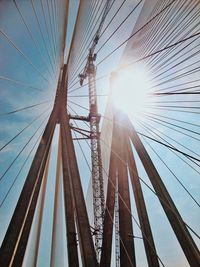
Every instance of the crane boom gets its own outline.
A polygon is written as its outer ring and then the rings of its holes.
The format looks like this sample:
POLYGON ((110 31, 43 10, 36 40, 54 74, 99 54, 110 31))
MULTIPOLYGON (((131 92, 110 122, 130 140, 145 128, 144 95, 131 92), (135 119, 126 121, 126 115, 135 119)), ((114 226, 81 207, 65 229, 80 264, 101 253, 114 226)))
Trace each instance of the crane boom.
POLYGON ((105 4, 104 10, 100 23, 93 40, 91 47, 90 47, 88 56, 86 64, 82 73, 80 75, 79 73, 80 83, 81 87, 83 83, 86 78, 87 78, 88 74, 88 70, 90 58, 90 56, 91 54, 94 58, 94 62, 96 59, 96 54, 94 54, 94 53, 96 46, 98 43, 103 26, 105 20, 110 8, 113 1, 111 0, 107 0, 105 4))

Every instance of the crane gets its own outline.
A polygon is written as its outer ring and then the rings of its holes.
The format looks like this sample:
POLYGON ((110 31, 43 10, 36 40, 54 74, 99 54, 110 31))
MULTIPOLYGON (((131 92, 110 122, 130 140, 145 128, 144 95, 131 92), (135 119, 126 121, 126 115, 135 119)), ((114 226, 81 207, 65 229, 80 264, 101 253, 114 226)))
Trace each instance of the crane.
POLYGON ((92 178, 93 200, 94 225, 95 247, 98 259, 100 254, 102 243, 103 221, 105 204, 104 193, 104 189, 102 169, 101 147, 100 144, 100 136, 99 125, 101 116, 98 112, 97 100, 96 89, 96 68, 94 63, 96 59, 95 49, 100 37, 104 22, 111 6, 113 0, 107 0, 105 4, 103 14, 98 28, 95 35, 91 46, 89 52, 87 59, 86 64, 83 71, 79 76, 80 80, 80 85, 82 86, 85 79, 88 78, 89 96, 89 119, 91 136, 91 150, 92 172, 92 178))

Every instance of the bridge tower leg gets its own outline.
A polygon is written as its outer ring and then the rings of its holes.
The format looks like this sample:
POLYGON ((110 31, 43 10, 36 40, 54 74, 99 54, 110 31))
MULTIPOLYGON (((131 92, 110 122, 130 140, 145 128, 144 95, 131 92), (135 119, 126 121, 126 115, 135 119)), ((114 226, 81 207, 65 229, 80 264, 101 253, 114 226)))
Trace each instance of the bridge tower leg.
POLYGON ((56 124, 60 124, 61 134, 63 172, 65 209, 68 245, 69 265, 72 266, 79 266, 78 259, 78 255, 75 236, 76 235, 75 224, 75 217, 77 224, 77 229, 80 245, 83 266, 89 267, 93 267, 97 266, 97 261, 88 219, 85 202, 82 189, 72 138, 66 106, 67 96, 67 91, 66 87, 67 81, 67 67, 65 64, 60 73, 54 107, 41 139, 28 174, 24 185, 2 244, 0 251, 0 266, 9 267, 17 267, 22 265, 29 237, 43 178, 49 152, 56 124))
POLYGON ((200 254, 198 249, 188 230, 186 225, 183 220, 175 205, 168 192, 163 182, 152 161, 140 139, 135 130, 131 122, 127 119, 126 129, 129 129, 129 135, 132 142, 136 150, 145 169, 152 184, 157 195, 164 210, 174 232, 191 267, 196 267, 200 266, 200 254))

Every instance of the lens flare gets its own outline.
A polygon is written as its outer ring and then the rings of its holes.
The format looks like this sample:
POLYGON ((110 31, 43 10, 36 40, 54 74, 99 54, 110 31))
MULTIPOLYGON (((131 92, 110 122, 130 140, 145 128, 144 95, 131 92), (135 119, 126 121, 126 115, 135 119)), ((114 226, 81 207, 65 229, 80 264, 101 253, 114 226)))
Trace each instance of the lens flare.
POLYGON ((113 79, 112 80, 112 96, 113 102, 116 107, 120 109, 124 112, 129 115, 133 115, 134 117, 140 114, 145 108, 145 104, 147 101, 147 96, 148 90, 151 86, 150 80, 148 76, 148 72, 143 68, 138 68, 126 70, 126 71, 123 70, 116 74, 115 74, 113 79))

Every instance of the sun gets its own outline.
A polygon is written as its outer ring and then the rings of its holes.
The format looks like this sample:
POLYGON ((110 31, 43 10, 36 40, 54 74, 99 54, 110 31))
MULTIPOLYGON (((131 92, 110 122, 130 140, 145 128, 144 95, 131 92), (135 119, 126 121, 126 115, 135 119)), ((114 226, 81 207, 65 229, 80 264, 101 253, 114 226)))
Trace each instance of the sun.
POLYGON ((145 108, 147 102, 148 90, 151 86, 150 78, 147 71, 142 67, 136 67, 138 68, 133 68, 126 70, 121 70, 113 75, 111 84, 112 90, 112 99, 115 106, 127 114, 135 117, 139 115, 145 108))

